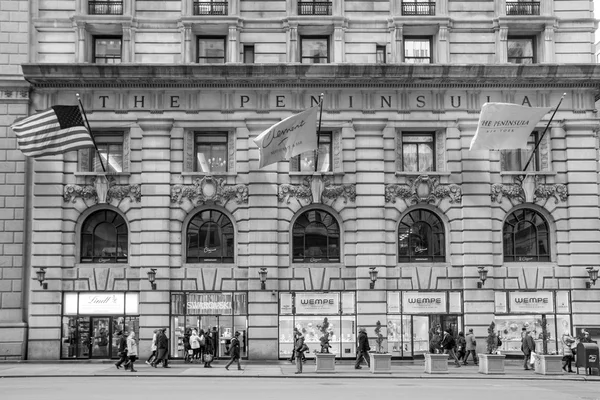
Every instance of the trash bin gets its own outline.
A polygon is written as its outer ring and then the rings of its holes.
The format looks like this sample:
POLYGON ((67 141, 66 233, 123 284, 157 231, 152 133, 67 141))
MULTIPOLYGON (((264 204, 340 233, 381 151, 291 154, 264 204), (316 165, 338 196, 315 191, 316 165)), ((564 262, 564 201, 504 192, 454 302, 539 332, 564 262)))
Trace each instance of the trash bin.
POLYGON ((587 374, 592 374, 592 369, 596 369, 599 371, 598 373, 600 376, 600 353, 599 348, 597 344, 593 343, 580 343, 577 345, 576 362, 577 372, 579 375, 579 368, 585 368, 587 374))

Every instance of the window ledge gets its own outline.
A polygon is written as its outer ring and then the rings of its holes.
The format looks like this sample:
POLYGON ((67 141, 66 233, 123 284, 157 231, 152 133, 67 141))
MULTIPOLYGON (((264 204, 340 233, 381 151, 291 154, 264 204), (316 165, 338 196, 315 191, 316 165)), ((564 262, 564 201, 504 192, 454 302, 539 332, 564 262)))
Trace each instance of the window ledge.
POLYGON ((77 263, 76 262, 75 267, 80 268, 98 268, 102 267, 107 268, 130 267, 134 267, 127 263, 77 263))
POLYGON ((312 175, 333 176, 343 176, 346 175, 342 172, 317 172, 301 171, 303 172, 298 171, 289 172, 290 177, 291 176, 307 176, 312 175))
POLYGON ((237 176, 237 172, 220 172, 212 174, 211 173, 197 172, 183 172, 182 171, 181 176, 189 176, 194 177, 199 176, 197 177, 212 176, 216 176, 214 177, 223 176, 237 176))
POLYGON ((75 172, 74 175, 77 176, 127 176, 131 176, 131 172, 120 172, 116 173, 108 172, 75 172))
POLYGON ((508 176, 529 175, 550 176, 555 176, 558 174, 554 171, 536 171, 532 172, 516 171, 501 171, 500 174, 502 176, 508 176))
POLYGON ((296 263, 292 262, 292 267, 297 268, 321 267, 332 267, 337 268, 345 266, 343 264, 339 262, 335 263, 296 263))
POLYGON ((208 262, 206 263, 183 263, 183 267, 186 268, 200 268, 204 267, 219 268, 226 267, 230 268, 235 267, 244 268, 241 266, 239 266, 235 263, 220 263, 208 262))
POLYGON ((446 171, 438 171, 428 172, 422 171, 424 172, 412 172, 396 171, 395 174, 397 176, 419 176, 423 175, 438 176, 450 176, 452 172, 446 171))

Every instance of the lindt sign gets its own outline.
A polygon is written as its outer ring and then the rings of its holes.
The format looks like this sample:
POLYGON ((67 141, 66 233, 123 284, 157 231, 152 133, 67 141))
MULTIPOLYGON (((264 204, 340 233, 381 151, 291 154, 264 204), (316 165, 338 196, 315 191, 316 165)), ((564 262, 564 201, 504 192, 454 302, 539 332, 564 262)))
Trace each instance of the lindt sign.
POLYGON ((101 314, 123 314, 125 310, 125 298, 124 293, 80 293, 79 300, 79 313, 82 314, 96 315, 101 314))

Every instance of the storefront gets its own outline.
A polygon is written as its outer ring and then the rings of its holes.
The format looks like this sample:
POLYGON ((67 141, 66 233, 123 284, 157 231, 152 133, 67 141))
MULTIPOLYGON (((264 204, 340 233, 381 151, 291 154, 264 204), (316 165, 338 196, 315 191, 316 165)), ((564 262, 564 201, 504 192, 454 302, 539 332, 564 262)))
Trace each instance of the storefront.
POLYGON ((74 358, 87 359, 91 358, 102 359, 117 358, 117 331, 135 331, 139 336, 139 293, 109 292, 88 292, 82 293, 68 292, 63 294, 61 333, 61 359, 74 358))
POLYGON ((429 352, 430 330, 439 324, 443 330, 450 329, 455 337, 463 326, 462 292, 458 291, 438 292, 391 291, 387 295, 387 317, 388 351, 393 357, 412 358, 429 352))
POLYGON ((196 329, 198 333, 202 331, 210 334, 213 342, 217 344, 213 350, 215 358, 222 358, 229 357, 229 346, 235 330, 240 332, 240 353, 242 358, 246 358, 248 353, 247 343, 248 307, 248 292, 184 292, 184 293, 171 293, 171 325, 172 339, 170 343, 170 357, 175 358, 184 358, 183 338, 186 331, 196 329))
POLYGON ((564 333, 573 335, 570 306, 571 302, 569 291, 533 291, 529 292, 517 291, 500 291, 495 293, 495 322, 498 333, 502 338, 501 352, 508 355, 522 355, 521 347, 522 329, 528 330, 536 343, 536 348, 541 350, 543 346, 543 324, 546 323, 547 335, 547 348, 549 354, 558 353, 562 350, 560 339, 564 333))
POLYGON ((341 358, 356 358, 356 296, 354 292, 293 292, 280 294, 279 315, 279 358, 289 358, 292 354, 294 344, 293 337, 294 327, 301 331, 305 337, 305 342, 310 349, 306 354, 306 358, 314 358, 314 351, 321 351, 320 339, 323 335, 322 330, 329 333, 330 352, 341 358))

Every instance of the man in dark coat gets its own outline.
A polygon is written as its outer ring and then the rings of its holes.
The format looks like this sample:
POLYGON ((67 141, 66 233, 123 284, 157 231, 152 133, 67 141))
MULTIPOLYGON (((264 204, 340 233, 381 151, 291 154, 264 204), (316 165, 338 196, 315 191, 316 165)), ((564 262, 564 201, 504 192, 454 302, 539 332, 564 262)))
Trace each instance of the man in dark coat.
POLYGON ((522 344, 521 348, 524 355, 524 369, 529 370, 530 365, 532 370, 534 365, 530 363, 531 352, 535 351, 536 346, 534 341, 532 337, 530 336, 530 332, 523 328, 523 333, 522 344))
POLYGON ((458 358, 454 350, 455 346, 456 346, 456 342, 454 338, 450 329, 446 329, 442 340, 440 344, 445 354, 447 354, 454 360, 456 368, 461 366, 458 358))
POLYGON ((241 368, 240 361, 240 344, 239 340, 240 332, 236 331, 234 335, 234 337, 231 341, 230 348, 231 359, 225 367, 228 371, 230 365, 235 361, 237 361, 238 370, 244 370, 241 368))
POLYGON ((163 368, 170 368, 168 365, 168 339, 166 335, 166 328, 163 328, 158 331, 156 342, 157 342, 157 357, 155 361, 151 364, 154 368, 160 362, 162 362, 163 368))
POLYGON ((357 354, 355 366, 355 369, 359 369, 363 368, 360 365, 363 358, 366 362, 368 367, 370 368, 370 357, 368 352, 370 348, 366 331, 365 327, 361 327, 359 330, 358 339, 357 354))
POLYGON ((116 334, 118 337, 117 341, 118 355, 120 357, 119 361, 114 364, 118 370, 124 362, 126 371, 129 367, 127 361, 128 361, 127 348, 127 335, 124 335, 122 331, 118 331, 116 334))

